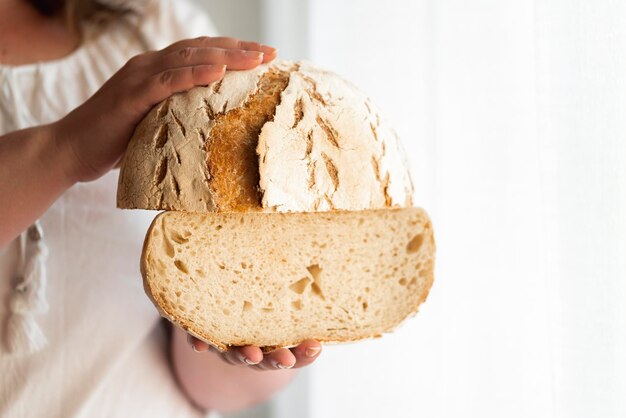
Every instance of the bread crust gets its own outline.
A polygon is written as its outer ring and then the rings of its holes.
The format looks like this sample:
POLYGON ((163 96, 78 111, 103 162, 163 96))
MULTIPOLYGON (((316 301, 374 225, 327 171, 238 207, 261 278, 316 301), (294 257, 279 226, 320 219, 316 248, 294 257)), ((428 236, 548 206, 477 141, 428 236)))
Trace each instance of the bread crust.
POLYGON ((305 62, 277 61, 246 71, 228 71, 224 79, 205 87, 197 87, 185 93, 176 94, 156 106, 136 128, 122 161, 118 185, 117 204, 118 208, 207 212, 230 211, 302 212, 412 206, 413 189, 405 156, 397 136, 368 97, 340 76, 305 62), (278 87, 279 100, 264 99, 256 104, 254 99, 278 87), (259 112, 263 113, 261 119, 250 117, 259 112))

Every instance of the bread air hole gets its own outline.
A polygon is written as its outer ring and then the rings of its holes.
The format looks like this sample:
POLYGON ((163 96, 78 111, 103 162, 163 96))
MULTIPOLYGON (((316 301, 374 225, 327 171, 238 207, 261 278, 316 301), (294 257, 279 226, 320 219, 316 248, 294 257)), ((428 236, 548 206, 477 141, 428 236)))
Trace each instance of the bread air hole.
POLYGON ((314 281, 316 282, 319 280, 322 270, 319 266, 318 264, 312 264, 307 267, 307 269, 311 275, 314 281))
POLYGON ((401 278, 398 282, 401 286, 405 286, 407 283, 407 282, 406 278, 401 278))
POLYGON ((409 255, 410 254, 418 252, 420 248, 423 243, 424 238, 422 234, 417 234, 419 235, 414 236, 409 242, 406 247, 406 251, 409 255))
POLYGON ((311 276, 313 280, 311 287, 313 294, 325 301, 325 299, 321 287, 320 278, 322 270, 318 264, 313 264, 306 267, 311 276))
POLYGON ((310 278, 306 277, 305 277, 293 283, 289 286, 289 289, 295 293, 300 294, 304 293, 305 290, 307 286, 310 282, 310 278))
POLYGON ((316 284, 315 282, 311 284, 311 287, 313 294, 317 296, 323 300, 325 300, 325 298, 320 287, 319 287, 317 283, 316 284))
POLYGON ((251 310, 253 306, 251 302, 247 301, 244 301, 243 306, 243 311, 249 311, 251 310))
POLYGON ((300 300, 295 300, 297 301, 292 301, 292 307, 297 310, 301 310, 302 308, 302 301, 300 300))
POLYGON ((163 240, 164 250, 167 256, 171 258, 174 257, 175 253, 174 248, 165 235, 163 238, 163 240))
POLYGON ((180 260, 175 260, 174 263, 175 267, 180 271, 185 274, 189 274, 189 272, 185 264, 180 260))
POLYGON ((363 302, 362 305, 363 312, 364 310, 365 312, 368 308, 368 304, 367 302, 363 302))
POLYGON ((182 234, 176 231, 171 232, 171 239, 175 242, 179 244, 184 244, 188 242, 189 240, 190 233, 186 232, 186 237, 182 234))

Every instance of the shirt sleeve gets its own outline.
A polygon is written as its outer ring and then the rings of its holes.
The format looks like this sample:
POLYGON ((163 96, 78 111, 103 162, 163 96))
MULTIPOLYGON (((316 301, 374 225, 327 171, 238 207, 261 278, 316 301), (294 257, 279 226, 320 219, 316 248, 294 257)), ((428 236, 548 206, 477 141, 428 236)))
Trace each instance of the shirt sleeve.
POLYGON ((174 42, 184 39, 202 36, 217 36, 217 31, 206 10, 199 5, 190 0, 147 0, 141 13, 141 18, 139 24, 139 29, 149 49, 155 50, 163 48, 174 42))

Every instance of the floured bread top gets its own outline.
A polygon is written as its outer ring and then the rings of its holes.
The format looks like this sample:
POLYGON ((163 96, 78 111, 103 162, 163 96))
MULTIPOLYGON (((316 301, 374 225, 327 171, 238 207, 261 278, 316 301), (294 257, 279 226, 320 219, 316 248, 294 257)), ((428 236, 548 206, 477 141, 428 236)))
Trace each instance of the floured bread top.
POLYGON ((154 108, 138 126, 129 143, 121 168, 118 189, 118 207, 200 212, 219 211, 223 212, 256 210, 286 212, 304 212, 334 210, 357 210, 412 205, 412 185, 403 150, 395 132, 387 125, 375 106, 364 93, 337 75, 304 62, 275 61, 248 71, 228 71, 223 79, 210 85, 174 95, 154 108))

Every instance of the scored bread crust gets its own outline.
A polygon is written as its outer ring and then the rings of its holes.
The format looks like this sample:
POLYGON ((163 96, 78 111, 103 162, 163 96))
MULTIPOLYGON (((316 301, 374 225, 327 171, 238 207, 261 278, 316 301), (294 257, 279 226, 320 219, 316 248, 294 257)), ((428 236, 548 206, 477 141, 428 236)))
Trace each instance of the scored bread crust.
MULTIPOLYGON (((425 212, 416 208, 374 211, 332 212, 325 215, 299 214, 188 214, 165 212, 155 218, 146 236, 141 261, 141 268, 145 291, 163 316, 198 338, 223 351, 234 345, 258 345, 266 352, 279 347, 293 347, 309 337, 325 343, 341 343, 377 337, 392 331, 407 319, 416 314, 420 304, 425 301, 433 282, 435 244, 431 224, 425 212), (370 264, 349 266, 348 272, 324 273, 317 289, 323 300, 315 296, 316 281, 306 282, 307 292, 302 288, 291 291, 274 287, 276 282, 283 280, 285 285, 298 282, 300 274, 285 280, 270 277, 278 260, 272 251, 283 249, 290 269, 295 273, 301 262, 293 248, 299 243, 280 241, 294 237, 292 231, 299 228, 307 232, 301 238, 322 228, 319 237, 325 237, 328 230, 335 230, 339 237, 335 243, 331 238, 326 244, 306 246, 310 263, 322 260, 316 268, 321 272, 342 251, 348 251, 344 246, 355 245, 354 257, 359 258, 359 251, 381 251, 378 261, 366 256, 370 264), (242 236, 249 236, 261 225, 271 225, 274 242, 266 240, 269 253, 261 254, 256 247, 249 250, 236 247, 229 249, 248 262, 246 273, 238 285, 231 283, 233 262, 219 267, 218 249, 210 241, 219 241, 219 234, 227 234, 224 239, 230 242, 238 227, 242 236), (346 328, 326 332, 320 329, 303 336, 299 330, 303 326, 312 326, 311 321, 329 320, 321 306, 340 296, 332 290, 339 287, 343 296, 365 284, 373 287, 367 301, 371 306, 363 305, 362 313, 359 295, 358 312, 350 312, 355 316, 346 322, 346 328), (287 323, 287 336, 269 338, 267 330, 257 337, 229 335, 218 337, 231 322, 246 314, 246 303, 255 315, 279 315, 268 319, 277 328, 287 323), (274 303, 271 314, 261 309, 263 296, 254 297, 248 288, 255 285, 252 277, 256 274, 268 274, 263 286, 274 289, 266 297, 274 303), (235 317, 216 317, 221 310, 214 304, 227 301, 218 296, 206 297, 219 291, 220 282, 227 285, 231 305, 225 305, 235 317), (387 309, 380 315, 391 315, 382 323, 371 314, 377 309, 387 309), (353 233, 356 239, 372 237, 368 245, 350 241, 348 235, 353 233), (298 325, 288 322, 288 315, 294 315, 306 323, 298 325), (374 271, 357 276, 349 269, 363 268, 374 271), (244 254, 251 250, 256 256, 253 267, 244 254), (202 251, 202 257, 189 257, 189 251, 202 251), (414 279, 408 273, 419 260, 420 269, 415 266, 414 279), (247 289, 246 301, 240 289, 247 289), (403 256, 411 265, 401 264, 403 256), (220 326, 209 326, 214 319, 220 326), (372 277, 379 270, 381 277, 372 277), (382 243, 393 245, 385 248, 382 243), (268 260, 271 265, 262 266, 268 260)), ((243 326, 231 325, 244 334, 254 332, 254 325, 243 326)), ((345 299, 337 303, 349 306, 345 299)), ((358 295, 352 294, 355 302, 358 295)))
POLYGON ((248 71, 228 71, 223 79, 205 87, 197 87, 185 93, 176 94, 156 106, 137 127, 129 143, 121 165, 117 197, 117 207, 198 212, 254 211, 301 212, 364 209, 411 206, 413 189, 404 152, 396 135, 367 96, 340 76, 307 63, 277 60, 248 71))

